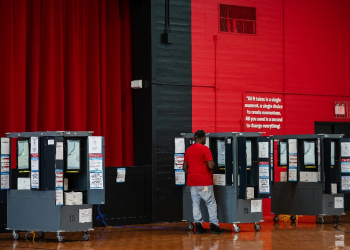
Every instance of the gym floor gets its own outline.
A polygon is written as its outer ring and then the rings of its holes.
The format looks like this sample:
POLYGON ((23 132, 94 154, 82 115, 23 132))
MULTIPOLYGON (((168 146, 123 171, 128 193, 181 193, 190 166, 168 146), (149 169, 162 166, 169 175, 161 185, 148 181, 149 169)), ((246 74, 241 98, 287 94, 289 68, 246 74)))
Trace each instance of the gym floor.
POLYGON ((64 234, 64 240, 59 243, 55 233, 46 232, 44 238, 40 239, 37 232, 20 232, 20 239, 14 240, 11 233, 4 233, 0 234, 0 249, 81 249, 136 249, 140 250, 145 249, 203 249, 207 250, 228 249, 232 248, 262 250, 269 249, 303 249, 307 250, 316 249, 350 249, 350 215, 341 217, 337 225, 333 222, 333 217, 325 217, 325 224, 316 223, 316 219, 314 215, 307 220, 299 217, 296 223, 291 223, 286 216, 280 219, 279 223, 275 223, 270 219, 260 223, 261 229, 258 233, 254 229, 254 224, 240 224, 241 231, 238 233, 233 232, 232 225, 228 224, 220 225, 225 229, 225 233, 220 235, 212 234, 196 234, 188 230, 188 226, 187 222, 147 224, 141 225, 99 227, 90 232, 90 240, 84 241, 82 232, 68 232, 64 234))

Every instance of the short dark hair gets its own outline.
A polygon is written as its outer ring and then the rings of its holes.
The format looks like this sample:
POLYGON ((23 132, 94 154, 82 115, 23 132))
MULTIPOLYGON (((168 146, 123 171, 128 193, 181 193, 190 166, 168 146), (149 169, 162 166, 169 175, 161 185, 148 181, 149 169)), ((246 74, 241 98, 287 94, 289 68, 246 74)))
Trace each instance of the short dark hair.
POLYGON ((204 130, 197 130, 199 131, 195 132, 194 138, 197 139, 198 138, 202 138, 206 136, 206 132, 205 134, 204 130))

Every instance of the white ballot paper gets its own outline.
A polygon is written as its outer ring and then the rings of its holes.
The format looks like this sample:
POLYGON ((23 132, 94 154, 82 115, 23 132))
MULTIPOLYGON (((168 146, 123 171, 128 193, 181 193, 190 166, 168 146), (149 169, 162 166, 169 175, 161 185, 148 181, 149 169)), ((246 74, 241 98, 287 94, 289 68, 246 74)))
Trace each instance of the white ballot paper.
POLYGON ((270 193, 269 180, 270 179, 264 178, 260 178, 259 181, 259 193, 270 193))
POLYGON ((341 157, 350 157, 350 142, 341 142, 341 157))
POLYGON ((63 142, 57 142, 56 145, 56 160, 63 160, 63 142))
POLYGON ((31 188, 39 188, 39 172, 37 171, 31 171, 31 188))
POLYGON ((39 171, 39 158, 37 157, 31 157, 31 165, 32 171, 39 171))
POLYGON ((341 173, 350 173, 350 159, 341 159, 341 173))
POLYGON ((288 139, 289 153, 297 153, 297 140, 295 139, 288 139))
POLYGON ((290 167, 289 170, 288 175, 289 173, 289 181, 297 181, 297 171, 296 167, 290 167))
POLYGON ((297 181, 297 140, 295 139, 288 139, 289 155, 289 165, 288 174, 289 178, 288 181, 297 181))
POLYGON ((31 137, 30 152, 31 159, 31 187, 34 188, 39 188, 39 145, 39 137, 31 137))
POLYGON ((30 184, 31 180, 30 177, 18 177, 17 180, 17 189, 20 190, 30 190, 31 186, 30 184))
POLYGON ((262 161, 260 162, 259 163, 259 177, 267 177, 268 179, 269 175, 269 162, 262 161))
POLYGON ((259 158, 267 158, 269 157, 268 150, 269 149, 268 146, 268 142, 259 142, 259 158))
POLYGON ((334 197, 334 208, 344 208, 344 206, 343 197, 334 197))
POLYGON ((269 193, 270 191, 269 182, 269 162, 261 161, 259 163, 259 193, 269 193))
POLYGON ((63 190, 59 188, 56 188, 56 205, 61 206, 59 205, 63 205, 63 190))
POLYGON ((90 154, 95 153, 102 153, 102 137, 96 136, 90 136, 88 137, 89 143, 89 152, 90 154))
POLYGON ((1 155, 1 173, 9 173, 10 161, 10 155, 1 155))
POLYGON ((5 173, 1 174, 1 190, 8 189, 9 189, 9 173, 5 173))
POLYGON ((175 185, 185 185, 185 172, 183 170, 177 169, 175 171, 175 185))
POLYGON ((90 189, 103 189, 103 173, 101 172, 90 172, 90 189))
POLYGON ((10 138, 1 138, 1 154, 4 154, 9 155, 10 153, 10 138))
POLYGON ((56 188, 58 187, 62 188, 63 186, 63 169, 56 169, 56 188))
POLYGON ((89 154, 89 170, 91 171, 102 172, 103 170, 103 155, 101 154, 95 153, 97 154, 89 154))
POLYGON ((126 169, 124 168, 118 168, 117 171, 117 177, 116 182, 125 182, 126 169))
POLYGON ((183 138, 175 138, 175 153, 185 153, 185 139, 183 138))
POLYGON ((350 190, 350 176, 342 176, 341 179, 342 177, 341 182, 341 190, 350 190))
POLYGON ((90 208, 88 209, 79 209, 79 223, 88 223, 92 222, 92 209, 90 208))
POLYGON ((251 213, 262 212, 262 200, 251 200, 251 213))
POLYGON ((174 169, 183 169, 184 158, 184 154, 174 154, 174 169))
POLYGON ((38 148, 39 138, 37 137, 31 137, 31 152, 29 153, 33 154, 37 154, 38 152, 38 148))

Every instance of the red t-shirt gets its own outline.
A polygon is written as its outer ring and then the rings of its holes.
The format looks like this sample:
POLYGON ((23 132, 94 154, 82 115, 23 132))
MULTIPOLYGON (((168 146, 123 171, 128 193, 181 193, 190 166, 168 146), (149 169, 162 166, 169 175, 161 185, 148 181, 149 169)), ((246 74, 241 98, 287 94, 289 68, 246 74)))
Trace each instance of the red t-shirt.
POLYGON ((208 168, 206 162, 213 160, 212 155, 210 150, 207 146, 197 143, 195 143, 189 147, 186 151, 184 161, 186 161, 188 165, 188 171, 187 186, 206 186, 213 185, 213 175, 212 170, 208 168))

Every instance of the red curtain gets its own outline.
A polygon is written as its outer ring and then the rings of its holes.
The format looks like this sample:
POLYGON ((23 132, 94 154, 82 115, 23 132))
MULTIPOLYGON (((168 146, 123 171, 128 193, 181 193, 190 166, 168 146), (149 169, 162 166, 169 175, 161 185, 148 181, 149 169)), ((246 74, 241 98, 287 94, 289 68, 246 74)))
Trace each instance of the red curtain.
POLYGON ((128 0, 0 0, 0 136, 5 136, 5 132, 56 131, 66 130, 77 131, 94 131, 94 135, 105 135, 106 149, 106 166, 133 166, 133 125, 132 94, 130 86, 131 76, 130 17, 128 0))

